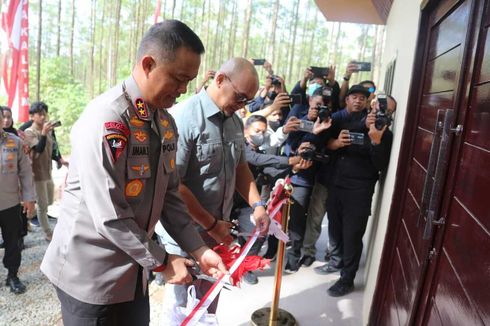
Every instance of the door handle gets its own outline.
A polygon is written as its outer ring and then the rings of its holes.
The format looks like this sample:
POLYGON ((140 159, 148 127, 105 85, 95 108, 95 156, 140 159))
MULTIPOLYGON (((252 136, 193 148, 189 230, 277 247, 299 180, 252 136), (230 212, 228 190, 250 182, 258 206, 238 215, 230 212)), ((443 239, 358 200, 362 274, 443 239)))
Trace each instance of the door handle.
POLYGON ((444 184, 444 177, 447 171, 449 155, 448 154, 452 129, 451 127, 454 120, 454 109, 449 109, 444 112, 444 118, 439 149, 435 166, 434 179, 429 199, 427 210, 423 239, 429 239, 432 233, 433 225, 438 224, 439 220, 434 223, 434 217, 438 209, 440 203, 440 199, 444 184))

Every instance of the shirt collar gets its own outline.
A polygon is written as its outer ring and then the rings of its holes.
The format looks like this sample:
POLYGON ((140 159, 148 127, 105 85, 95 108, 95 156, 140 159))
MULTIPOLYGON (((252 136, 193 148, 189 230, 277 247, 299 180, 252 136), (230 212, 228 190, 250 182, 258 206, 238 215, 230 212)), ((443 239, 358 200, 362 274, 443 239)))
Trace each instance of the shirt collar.
POLYGON ((147 121, 152 121, 154 111, 150 109, 147 104, 143 99, 141 93, 137 84, 132 75, 130 77, 125 80, 123 84, 123 90, 126 94, 127 99, 132 103, 132 107, 135 113, 139 119, 147 121))
POLYGON ((210 97, 206 90, 203 88, 198 94, 200 102, 204 113, 207 118, 219 114, 223 115, 222 111, 219 108, 215 103, 210 97))

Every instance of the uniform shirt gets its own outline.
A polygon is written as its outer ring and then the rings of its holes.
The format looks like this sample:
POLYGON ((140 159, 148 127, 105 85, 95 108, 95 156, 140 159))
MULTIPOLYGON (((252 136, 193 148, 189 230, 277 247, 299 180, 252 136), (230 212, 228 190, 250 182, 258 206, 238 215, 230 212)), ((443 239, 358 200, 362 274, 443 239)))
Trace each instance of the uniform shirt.
MULTIPOLYGON (((67 182, 62 199, 60 215, 53 236, 42 263, 41 268, 53 284, 71 296, 83 302, 94 304, 110 304, 132 301, 135 296, 138 272, 141 266, 151 271, 164 262, 165 251, 150 239, 155 225, 160 217, 165 228, 186 251, 193 251, 204 245, 190 221, 187 209, 178 192, 179 180, 175 166, 176 145, 178 137, 173 119, 164 109, 152 112, 143 101, 135 80, 131 77, 125 81, 126 94, 121 84, 99 96, 89 104, 73 127, 71 134, 72 153, 67 182)), ((143 279, 142 284, 145 292, 147 281, 143 279)), ((148 273, 142 273, 144 279, 148 273)))
POLYGON ((34 175, 34 181, 42 181, 51 180, 52 162, 53 139, 51 133, 48 133, 46 143, 44 150, 40 153, 37 152, 32 148, 38 144, 42 136, 42 130, 38 128, 36 124, 32 124, 29 128, 25 130, 25 141, 27 145, 31 148, 32 160, 32 171, 34 175))
POLYGON ((216 218, 228 220, 232 209, 235 186, 236 169, 239 164, 246 163, 245 146, 242 120, 235 114, 226 118, 204 89, 197 94, 177 105, 170 111, 175 119, 179 132, 179 139, 176 164, 178 168, 182 183, 188 187, 206 210, 216 218))
POLYGON ((16 206, 22 201, 35 201, 35 194, 30 160, 23 150, 21 140, 13 134, 2 131, 0 131, 0 210, 4 210, 16 206))

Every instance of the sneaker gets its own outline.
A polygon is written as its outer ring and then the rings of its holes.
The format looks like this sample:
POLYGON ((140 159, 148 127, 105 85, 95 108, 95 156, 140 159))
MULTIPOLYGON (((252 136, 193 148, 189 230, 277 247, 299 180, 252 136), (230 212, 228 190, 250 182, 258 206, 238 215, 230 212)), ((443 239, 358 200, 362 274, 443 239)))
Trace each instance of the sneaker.
POLYGON ((307 267, 311 266, 315 260, 316 260, 314 256, 306 255, 305 255, 300 259, 299 264, 299 265, 303 265, 307 267))
POLYGON ((248 271, 243 275, 243 279, 245 283, 252 285, 254 285, 258 283, 258 278, 252 271, 248 271))
POLYGON ((341 267, 337 267, 332 265, 329 263, 328 263, 321 266, 315 267, 314 270, 317 274, 324 275, 337 272, 341 270, 341 267))
POLYGON ((299 270, 300 266, 298 261, 293 261, 289 260, 286 262, 285 269, 287 271, 293 273, 297 272, 299 270))
POLYGON ((47 216, 49 220, 50 219, 56 220, 57 218, 52 216, 48 214, 47 216))
POLYGON ((38 216, 34 216, 31 220, 30 218, 30 224, 35 226, 38 227, 40 226, 39 221, 37 217, 38 216))
POLYGON ((328 294, 333 297, 340 297, 345 295, 353 291, 354 290, 354 286, 352 282, 347 282, 341 279, 339 279, 335 284, 330 287, 327 291, 328 294))
POLYGON ((26 289, 25 285, 21 282, 17 276, 8 276, 6 281, 6 285, 10 287, 10 291, 16 294, 21 294, 25 292, 27 290, 26 289))

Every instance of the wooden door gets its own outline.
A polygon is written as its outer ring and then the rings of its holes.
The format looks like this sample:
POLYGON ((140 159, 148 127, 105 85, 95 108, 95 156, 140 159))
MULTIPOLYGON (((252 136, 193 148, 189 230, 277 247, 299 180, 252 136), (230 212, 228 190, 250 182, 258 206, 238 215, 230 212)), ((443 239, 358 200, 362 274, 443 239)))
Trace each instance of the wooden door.
POLYGON ((370 318, 370 325, 479 325, 489 321, 490 307, 490 261, 488 252, 490 247, 490 211, 485 200, 490 203, 490 113, 489 102, 490 88, 488 28, 488 0, 445 1, 431 1, 423 13, 411 95, 407 124, 401 151, 396 186, 377 287, 370 318))

